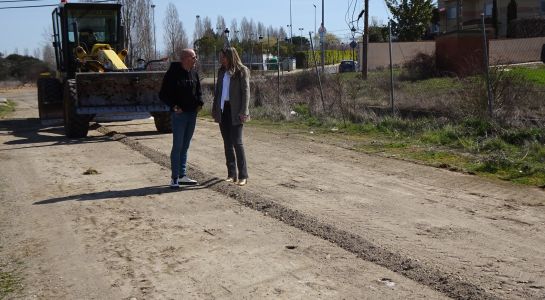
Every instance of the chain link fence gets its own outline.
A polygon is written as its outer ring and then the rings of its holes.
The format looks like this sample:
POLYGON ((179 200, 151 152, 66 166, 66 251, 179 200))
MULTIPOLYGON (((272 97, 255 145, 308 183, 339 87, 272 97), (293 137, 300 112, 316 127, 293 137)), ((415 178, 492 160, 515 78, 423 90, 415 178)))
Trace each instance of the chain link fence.
MULTIPOLYGON (((332 119, 348 122, 356 122, 386 114, 394 114, 402 116, 433 116, 451 118, 481 117, 486 118, 490 117, 509 124, 532 122, 536 124, 545 122, 545 109, 543 103, 545 96, 545 68, 540 58, 545 38, 494 40, 488 42, 489 65, 487 77, 483 36, 477 32, 472 55, 461 59, 474 68, 471 72, 458 76, 455 71, 441 70, 437 65, 436 41, 417 43, 392 43, 392 64, 390 69, 389 43, 370 44, 368 80, 363 80, 360 72, 338 74, 338 64, 326 65, 323 71, 319 64, 320 56, 316 55, 317 69, 312 58, 308 62, 308 68, 287 70, 282 63, 265 64, 261 62, 252 64, 251 103, 252 114, 274 120, 288 120, 302 114, 321 120, 332 119)), ((200 60, 199 70, 212 86, 215 82, 215 72, 220 65, 212 59, 200 60)), ((455 65, 463 62, 454 60, 450 62, 455 65)), ((459 37, 458 42, 463 44, 464 39, 459 37)), ((211 103, 211 90, 207 101, 211 103)))

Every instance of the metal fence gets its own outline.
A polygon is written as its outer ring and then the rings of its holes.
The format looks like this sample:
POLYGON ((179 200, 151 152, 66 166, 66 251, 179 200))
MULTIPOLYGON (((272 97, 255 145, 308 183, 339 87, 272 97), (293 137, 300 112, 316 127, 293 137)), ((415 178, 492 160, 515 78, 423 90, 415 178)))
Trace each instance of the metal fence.
MULTIPOLYGON (((405 116, 432 116, 452 118, 478 117, 487 118, 491 117, 504 122, 513 123, 530 121, 536 123, 545 122, 545 82, 540 83, 533 79, 534 73, 541 74, 545 79, 545 67, 539 60, 545 38, 513 40, 489 40, 486 44, 482 34, 476 38, 474 61, 465 61, 475 67, 473 72, 458 77, 455 73, 438 70, 436 64, 435 42, 411 43, 393 43, 391 65, 389 57, 390 47, 387 43, 369 45, 369 68, 367 80, 362 80, 361 71, 339 74, 337 64, 329 64, 322 68, 317 54, 317 69, 311 57, 308 68, 287 69, 282 62, 285 58, 280 58, 280 63, 265 64, 261 63, 246 64, 251 70, 251 110, 254 115, 281 120, 288 120, 296 117, 303 112, 313 117, 325 119, 329 118, 353 122, 383 114, 393 114, 405 116)), ((212 85, 216 82, 216 74, 219 63, 213 59, 200 58, 199 67, 200 74, 212 85)), ((211 104, 211 92, 207 92, 207 101, 211 104)))

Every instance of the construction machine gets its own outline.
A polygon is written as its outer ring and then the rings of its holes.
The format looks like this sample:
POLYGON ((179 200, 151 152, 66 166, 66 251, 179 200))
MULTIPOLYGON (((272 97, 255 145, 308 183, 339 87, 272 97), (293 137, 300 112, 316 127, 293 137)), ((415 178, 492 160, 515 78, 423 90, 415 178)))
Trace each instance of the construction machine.
POLYGON ((130 68, 125 62, 127 52, 121 15, 121 4, 113 3, 68 3, 64 0, 52 11, 53 35, 53 43, 56 61, 56 72, 52 74, 42 74, 37 83, 40 120, 57 119, 63 118, 66 137, 79 138, 87 136, 91 121, 97 116, 142 113, 148 113, 153 116, 157 130, 162 133, 171 132, 169 107, 160 101, 158 94, 165 71, 147 71, 144 67, 130 68))

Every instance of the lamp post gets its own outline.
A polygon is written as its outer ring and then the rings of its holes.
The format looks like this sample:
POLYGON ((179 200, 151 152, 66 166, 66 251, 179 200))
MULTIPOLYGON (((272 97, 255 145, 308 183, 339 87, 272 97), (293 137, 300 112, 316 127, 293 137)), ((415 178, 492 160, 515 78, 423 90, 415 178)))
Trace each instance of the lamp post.
POLYGON ((154 45, 154 58, 157 58, 156 38, 155 18, 155 14, 154 11, 156 6, 155 4, 151 4, 152 12, 153 32, 154 31, 153 35, 154 45))
POLYGON ((315 36, 317 31, 316 26, 316 12, 317 6, 314 4, 313 3, 314 9, 314 34, 315 36))
POLYGON ((226 39, 225 46, 230 47, 230 43, 229 36, 230 32, 228 28, 225 28, 224 32, 225 36, 225 41, 226 39))
POLYGON ((293 33, 292 32, 292 11, 291 0, 290 1, 290 26, 289 24, 290 32, 290 42, 292 42, 293 33))
POLYGON ((253 50, 254 46, 253 39, 254 33, 250 33, 250 42, 251 46, 250 63, 250 73, 252 69, 253 59, 253 50))
POLYGON ((344 48, 345 44, 343 41, 341 44, 341 60, 344 60, 344 48))
POLYGON ((264 37, 260 34, 259 33, 258 40, 261 46, 261 57, 260 61, 261 60, 262 67, 263 73, 265 69, 264 66, 263 45, 263 39, 264 37))
POLYGON ((196 40, 200 39, 201 37, 200 38, 201 28, 200 19, 200 15, 196 15, 196 29, 195 27, 196 33, 196 40))
MULTIPOLYGON (((200 56, 200 43, 199 39, 200 39, 199 35, 200 21, 200 16, 198 15, 196 15, 195 27, 194 36, 193 46, 195 50, 197 56, 200 56)), ((203 67, 198 67, 202 69, 203 67)))
POLYGON ((325 33, 326 33, 324 17, 324 0, 322 0, 322 19, 321 26, 319 32, 320 32, 321 50, 321 56, 322 72, 324 71, 325 67, 325 39, 325 33))
MULTIPOLYGON (((291 32, 292 32, 291 27, 292 29, 292 25, 291 24, 287 24, 289 25, 285 25, 289 28, 290 32, 291 32)), ((291 44, 292 42, 292 34, 290 33, 290 40, 289 38, 291 44)))
POLYGON ((302 51, 302 42, 303 40, 302 31, 305 29, 301 27, 299 28, 298 28, 300 32, 300 51, 302 51))

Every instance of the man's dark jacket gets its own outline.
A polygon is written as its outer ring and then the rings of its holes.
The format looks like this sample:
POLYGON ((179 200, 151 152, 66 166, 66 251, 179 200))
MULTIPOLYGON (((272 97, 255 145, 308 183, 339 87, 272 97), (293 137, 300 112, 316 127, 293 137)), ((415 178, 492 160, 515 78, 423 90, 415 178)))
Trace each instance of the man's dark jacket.
POLYGON ((160 99, 170 107, 172 112, 175 105, 181 108, 185 112, 192 112, 196 111, 198 107, 203 105, 200 81, 197 71, 194 69, 188 71, 183 68, 180 62, 173 62, 164 76, 159 96, 160 99))

